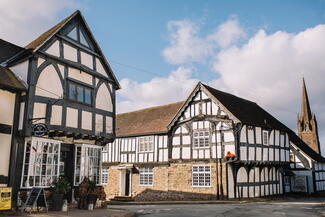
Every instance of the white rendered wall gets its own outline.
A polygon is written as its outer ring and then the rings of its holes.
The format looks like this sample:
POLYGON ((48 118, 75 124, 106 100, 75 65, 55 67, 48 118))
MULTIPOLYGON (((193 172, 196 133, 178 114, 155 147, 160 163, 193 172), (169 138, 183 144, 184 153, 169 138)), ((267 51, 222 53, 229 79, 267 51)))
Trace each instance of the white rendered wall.
POLYGON ((45 68, 44 68, 39 77, 37 82, 36 87, 35 95, 59 99, 57 98, 62 98, 63 94, 63 90, 62 86, 61 81, 53 65, 50 65, 45 68))

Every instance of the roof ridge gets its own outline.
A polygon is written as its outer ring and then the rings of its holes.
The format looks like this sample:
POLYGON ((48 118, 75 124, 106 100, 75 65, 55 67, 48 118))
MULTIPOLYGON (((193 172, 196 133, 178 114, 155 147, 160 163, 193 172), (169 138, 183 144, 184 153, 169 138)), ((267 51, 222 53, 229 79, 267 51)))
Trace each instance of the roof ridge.
POLYGON ((141 109, 133 111, 123 113, 115 114, 118 116, 127 114, 140 112, 149 110, 158 108, 165 107, 176 104, 184 103, 184 101, 179 101, 177 102, 166 104, 155 106, 148 107, 141 109))
POLYGON ((247 101, 251 103, 253 103, 259 105, 254 101, 252 101, 238 96, 231 93, 230 93, 223 91, 220 90, 210 86, 206 84, 203 83, 201 84, 207 88, 210 88, 216 91, 218 91, 224 94, 226 94, 237 98, 243 100, 247 101))
POLYGON ((40 46, 42 44, 50 37, 57 32, 60 28, 61 27, 72 18, 78 14, 80 14, 80 12, 81 11, 77 10, 70 15, 59 22, 44 32, 35 39, 28 44, 23 48, 27 49, 31 49, 33 50, 40 46))

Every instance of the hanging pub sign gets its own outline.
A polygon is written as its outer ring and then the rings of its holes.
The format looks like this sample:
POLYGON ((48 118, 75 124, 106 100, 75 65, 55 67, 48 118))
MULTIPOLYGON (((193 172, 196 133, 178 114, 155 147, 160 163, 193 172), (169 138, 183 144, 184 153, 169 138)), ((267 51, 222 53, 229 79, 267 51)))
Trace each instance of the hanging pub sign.
POLYGON ((47 135, 48 131, 48 129, 46 125, 42 123, 38 123, 40 124, 35 124, 33 127, 33 135, 37 137, 42 137, 46 135, 47 135))

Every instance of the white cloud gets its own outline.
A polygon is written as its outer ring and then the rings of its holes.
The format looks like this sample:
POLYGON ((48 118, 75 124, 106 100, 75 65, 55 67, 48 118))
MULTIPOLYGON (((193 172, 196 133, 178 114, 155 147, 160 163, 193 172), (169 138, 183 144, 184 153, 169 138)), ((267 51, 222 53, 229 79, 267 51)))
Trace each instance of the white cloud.
POLYGON ((220 48, 225 48, 231 45, 235 42, 241 38, 244 38, 246 35, 243 29, 239 24, 239 22, 236 16, 231 16, 231 18, 224 23, 217 27, 215 31, 211 34, 207 36, 208 41, 215 41, 220 48))
POLYGON ((207 56, 211 55, 212 49, 209 45, 209 43, 198 35, 199 31, 199 27, 196 23, 186 20, 180 21, 170 21, 168 24, 169 38, 170 42, 170 46, 163 50, 163 55, 167 61, 172 64, 181 64, 187 62, 200 61, 207 57, 207 56))
POLYGON ((65 9, 74 9, 81 5, 79 5, 73 0, 41 0, 43 1, 35 0, 0 0, 0 38, 19 45, 23 46, 31 41, 41 33, 45 31, 50 27, 49 23, 55 24, 54 23, 59 12, 65 9))
MULTIPOLYGON (((323 151, 325 155, 325 100, 323 96, 325 92, 325 86, 322 78, 325 72, 325 25, 319 25, 297 33, 291 33, 280 31, 268 34, 265 30, 261 29, 251 36, 247 37, 237 18, 232 16, 228 21, 215 28, 208 34, 202 37, 201 26, 188 20, 175 21, 169 22, 170 44, 163 52, 163 56, 168 63, 181 66, 193 64, 209 64, 216 75, 216 79, 207 83, 217 88, 256 102, 295 131, 297 115, 300 111, 301 95, 301 80, 304 75, 306 82, 312 109, 318 119, 319 131, 323 151), (239 44, 238 44, 239 39, 246 39, 239 44)), ((146 83, 135 83, 131 85, 122 82, 122 84, 136 89, 136 93, 130 97, 132 108, 138 106, 142 107, 180 100, 185 100, 190 89, 194 87, 193 80, 189 74, 180 82, 175 85, 165 82, 168 78, 158 78, 146 83), (160 87, 155 93, 151 92, 149 97, 147 93, 155 87, 160 87), (184 85, 186 91, 180 95, 180 89, 184 85)))
MULTIPOLYGON (((320 134, 321 138, 325 138, 325 100, 323 96, 325 92, 325 87, 322 80, 325 70, 325 64, 324 60, 325 56, 325 25, 319 25, 296 34, 290 34, 286 32, 279 31, 268 35, 264 30, 260 30, 253 36, 243 46, 235 46, 223 50, 216 54, 216 58, 213 66, 215 71, 219 73, 220 77, 218 83, 224 89, 257 102, 279 118, 280 120, 289 125, 292 129, 296 129, 296 114, 300 111, 301 93, 301 80, 304 75, 306 81, 312 109, 318 118, 320 134)), ((322 145, 325 153, 325 144, 322 145)))
POLYGON ((170 45, 163 50, 162 54, 167 62, 171 64, 185 64, 191 62, 206 62, 205 60, 216 52, 216 49, 220 48, 224 48, 234 43, 241 38, 245 36, 245 32, 240 26, 238 20, 236 16, 232 16, 225 22, 218 26, 205 36, 201 36, 200 31, 200 27, 198 23, 187 20, 174 21, 170 21, 168 24, 169 39, 170 45))
POLYGON ((117 95, 118 99, 120 99, 117 103, 117 109, 118 113, 126 112, 148 107, 153 106, 176 102, 185 100, 196 84, 197 84, 198 80, 191 78, 192 70, 191 68, 180 66, 167 77, 160 77, 154 78, 147 82, 141 83, 127 79, 122 79, 120 82, 122 89, 117 91, 117 95))

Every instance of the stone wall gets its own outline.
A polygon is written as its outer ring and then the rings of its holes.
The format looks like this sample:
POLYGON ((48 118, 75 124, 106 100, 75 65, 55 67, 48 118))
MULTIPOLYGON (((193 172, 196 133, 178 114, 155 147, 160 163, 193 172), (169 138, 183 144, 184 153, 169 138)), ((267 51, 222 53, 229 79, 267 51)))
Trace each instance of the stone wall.
POLYGON ((120 171, 117 169, 113 167, 109 167, 108 172, 108 184, 104 185, 103 186, 105 190, 106 196, 106 200, 109 200, 115 197, 115 196, 119 196, 120 192, 120 171))
MULTIPOLYGON (((139 183, 139 172, 138 174, 139 166, 132 170, 131 187, 132 197, 137 201, 148 201, 171 200, 200 200, 223 199, 227 194, 227 187, 226 164, 219 164, 218 175, 218 179, 217 181, 216 163, 173 163, 167 167, 167 165, 155 166, 153 169, 153 186, 140 186, 139 183), (192 187, 192 165, 211 165, 211 187, 192 187), (220 197, 217 197, 218 193, 220 197)), ((109 170, 109 183, 104 186, 107 197, 107 199, 111 199, 119 195, 120 189, 120 170, 111 167, 109 170)))

